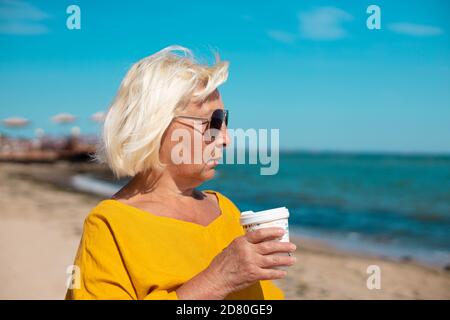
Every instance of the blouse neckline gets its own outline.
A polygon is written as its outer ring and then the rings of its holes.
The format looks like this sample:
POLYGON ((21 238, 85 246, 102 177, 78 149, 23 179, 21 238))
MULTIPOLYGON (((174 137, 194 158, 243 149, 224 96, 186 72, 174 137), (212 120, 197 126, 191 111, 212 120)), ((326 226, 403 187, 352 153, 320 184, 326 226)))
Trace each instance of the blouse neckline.
POLYGON ((161 222, 172 224, 177 224, 199 229, 202 230, 207 230, 217 223, 222 220, 224 215, 223 204, 222 200, 219 193, 215 191, 211 190, 202 190, 202 192, 212 193, 216 196, 218 204, 220 211, 220 215, 217 217, 207 225, 203 225, 196 223, 184 220, 174 218, 170 217, 157 215, 145 210, 129 205, 117 200, 113 199, 107 199, 102 201, 102 203, 110 203, 119 206, 128 210, 144 214, 148 217, 152 218, 161 222))

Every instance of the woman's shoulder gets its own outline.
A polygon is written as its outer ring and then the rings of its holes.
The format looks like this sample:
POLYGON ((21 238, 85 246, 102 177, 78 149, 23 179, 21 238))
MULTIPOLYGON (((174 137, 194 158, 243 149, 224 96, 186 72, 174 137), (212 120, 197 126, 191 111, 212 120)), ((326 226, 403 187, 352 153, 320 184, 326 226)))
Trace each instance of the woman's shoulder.
POLYGON ((120 235, 120 237, 133 237, 133 234, 153 234, 164 225, 159 219, 155 219, 153 215, 149 215, 138 209, 114 199, 108 199, 100 201, 95 207, 94 206, 85 218, 83 228, 85 234, 90 235, 99 234, 94 237, 106 234, 120 235))
POLYGON ((203 190, 203 192, 211 193, 215 194, 218 200, 219 204, 219 205, 222 209, 225 208, 230 209, 234 212, 239 215, 240 214, 240 210, 239 209, 236 205, 229 197, 222 193, 218 191, 209 189, 205 189, 207 190, 203 190))
POLYGON ((102 221, 107 224, 118 220, 119 221, 125 218, 124 209, 119 201, 111 199, 104 199, 97 203, 97 205, 93 208, 91 210, 87 215, 85 219, 85 223, 95 221, 102 221))

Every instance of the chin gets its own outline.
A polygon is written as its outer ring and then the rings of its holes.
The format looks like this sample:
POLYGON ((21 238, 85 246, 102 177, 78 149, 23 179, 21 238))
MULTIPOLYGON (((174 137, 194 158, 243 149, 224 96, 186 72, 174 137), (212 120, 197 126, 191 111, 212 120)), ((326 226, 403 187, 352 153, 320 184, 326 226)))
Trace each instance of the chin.
POLYGON ((216 170, 214 169, 216 168, 210 168, 210 169, 205 172, 204 172, 202 176, 203 180, 210 180, 214 178, 216 170))

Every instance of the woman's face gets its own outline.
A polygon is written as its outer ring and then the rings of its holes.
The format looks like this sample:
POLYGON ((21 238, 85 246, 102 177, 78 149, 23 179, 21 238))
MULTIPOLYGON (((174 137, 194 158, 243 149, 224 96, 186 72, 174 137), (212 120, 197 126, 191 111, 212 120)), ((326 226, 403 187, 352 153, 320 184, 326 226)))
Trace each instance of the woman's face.
MULTIPOLYGON (((229 144, 230 140, 225 123, 223 123, 220 132, 216 132, 215 139, 211 138, 210 133, 207 129, 208 124, 204 121, 184 118, 175 118, 166 131, 163 137, 160 150, 160 158, 163 163, 167 164, 166 170, 168 170, 175 179, 182 179, 190 183, 194 186, 200 185, 201 183, 214 177, 215 169, 219 160, 223 154, 223 148, 229 144)), ((184 111, 184 115, 210 119, 214 110, 219 109, 224 109, 224 105, 217 89, 202 103, 190 103, 184 111)))

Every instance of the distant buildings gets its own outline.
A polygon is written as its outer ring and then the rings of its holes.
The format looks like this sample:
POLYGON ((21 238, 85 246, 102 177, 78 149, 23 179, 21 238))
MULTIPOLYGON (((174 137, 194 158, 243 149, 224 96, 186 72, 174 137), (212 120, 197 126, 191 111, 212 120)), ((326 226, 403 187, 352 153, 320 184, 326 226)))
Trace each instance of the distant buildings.
POLYGON ((53 162, 58 160, 79 161, 85 161, 89 160, 96 149, 97 139, 93 136, 77 136, 73 135, 65 137, 59 137, 43 136, 31 139, 15 138, 0 134, 0 161, 17 162, 53 162))

